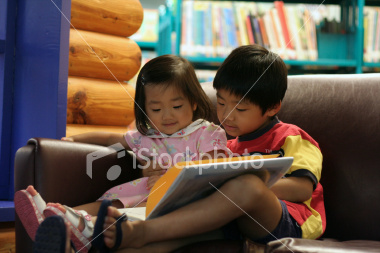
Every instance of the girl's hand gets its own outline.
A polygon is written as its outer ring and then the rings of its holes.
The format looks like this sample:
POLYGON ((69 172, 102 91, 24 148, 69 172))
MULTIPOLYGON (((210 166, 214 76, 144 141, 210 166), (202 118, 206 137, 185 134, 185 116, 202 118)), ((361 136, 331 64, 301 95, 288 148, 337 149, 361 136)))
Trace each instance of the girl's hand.
POLYGON ((156 175, 152 176, 151 175, 148 179, 147 184, 147 188, 145 189, 150 190, 159 179, 160 177, 161 179, 161 174, 160 176, 156 175))
POLYGON ((62 137, 61 140, 64 141, 69 141, 74 142, 74 139, 71 137, 62 137))
POLYGON ((141 165, 145 166, 144 167, 142 170, 142 175, 143 177, 160 176, 166 173, 166 169, 161 168, 158 163, 154 164, 153 165, 153 160, 150 160, 148 165, 147 166, 146 161, 140 161, 141 165))

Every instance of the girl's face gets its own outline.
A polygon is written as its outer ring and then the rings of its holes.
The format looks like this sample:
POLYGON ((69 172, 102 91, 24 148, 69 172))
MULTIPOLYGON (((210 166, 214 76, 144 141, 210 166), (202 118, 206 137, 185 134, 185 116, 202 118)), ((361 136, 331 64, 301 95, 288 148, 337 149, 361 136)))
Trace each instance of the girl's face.
POLYGON ((193 114, 197 107, 197 104, 191 105, 188 99, 183 94, 183 93, 176 88, 171 86, 166 87, 162 85, 156 85, 152 86, 145 86, 145 108, 149 123, 151 127, 165 134, 170 135, 186 127, 192 123, 193 114))

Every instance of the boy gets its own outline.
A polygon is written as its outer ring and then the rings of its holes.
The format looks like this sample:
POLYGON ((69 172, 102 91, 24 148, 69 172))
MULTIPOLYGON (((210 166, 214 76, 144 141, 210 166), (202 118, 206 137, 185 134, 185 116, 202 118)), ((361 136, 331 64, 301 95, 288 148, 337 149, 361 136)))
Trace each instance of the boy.
MULTIPOLYGON (((294 162, 287 174, 269 189, 259 178, 253 175, 244 175, 228 181, 209 197, 200 200, 161 217, 147 221, 127 222, 122 225, 123 234, 122 247, 135 248, 164 245, 171 250, 182 244, 170 244, 169 240, 193 236, 222 228, 223 232, 232 232, 231 225, 237 225, 239 233, 253 241, 264 243, 285 237, 305 238, 314 239, 320 237, 325 229, 325 219, 322 188, 319 183, 322 166, 322 156, 318 144, 305 132, 296 126, 280 122, 276 116, 280 109, 287 87, 287 70, 283 61, 275 54, 258 45, 249 45, 234 49, 219 69, 214 80, 214 87, 217 92, 217 115, 227 133, 236 138, 227 143, 233 153, 244 154, 260 153, 264 154, 273 153, 294 157, 294 162)), ((112 247, 115 243, 116 230, 113 226, 103 234, 107 247, 112 247)), ((109 208, 107 220, 104 225, 106 229, 120 214, 115 208, 109 208)))

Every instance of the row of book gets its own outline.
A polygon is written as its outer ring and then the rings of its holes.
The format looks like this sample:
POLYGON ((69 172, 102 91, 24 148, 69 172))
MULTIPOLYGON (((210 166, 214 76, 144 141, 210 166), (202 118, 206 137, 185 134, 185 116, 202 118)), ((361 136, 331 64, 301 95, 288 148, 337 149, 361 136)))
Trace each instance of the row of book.
MULTIPOLYGON (((225 57, 229 54, 231 50, 241 45, 254 44, 259 44, 279 54, 283 59, 314 60, 318 59, 316 27, 317 23, 326 18, 326 13, 333 13, 331 10, 326 10, 327 6, 316 5, 294 4, 286 4, 282 1, 278 1, 262 3, 257 2, 225 1, 184 1, 182 9, 182 30, 181 37, 180 54, 185 56, 212 57, 225 57)), ((340 12, 339 6, 334 6, 334 12, 340 12)))
POLYGON ((158 38, 158 31, 159 13, 157 9, 144 9, 144 17, 141 26, 137 32, 131 36, 129 38, 135 41, 146 42, 157 42, 158 38))
POLYGON ((364 17, 363 23, 364 29, 364 41, 363 48, 364 46, 363 59, 366 62, 380 62, 380 7, 364 7, 364 13, 363 11, 364 17))

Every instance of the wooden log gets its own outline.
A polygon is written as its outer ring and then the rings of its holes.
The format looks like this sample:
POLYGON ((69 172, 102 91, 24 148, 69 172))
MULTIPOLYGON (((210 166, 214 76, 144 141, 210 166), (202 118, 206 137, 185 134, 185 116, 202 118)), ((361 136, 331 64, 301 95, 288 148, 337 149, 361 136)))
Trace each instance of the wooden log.
POLYGON ((135 90, 131 85, 114 81, 75 77, 69 76, 68 81, 67 121, 68 124, 108 125, 115 126, 128 126, 134 119, 134 98, 135 90))
POLYGON ((124 133, 128 131, 128 128, 125 126, 112 126, 96 125, 92 125, 72 124, 67 124, 66 129, 66 136, 70 136, 91 132, 99 132, 97 131, 105 132, 124 133))
POLYGON ((80 30, 71 29, 70 34, 69 67, 69 76, 77 76, 124 81, 129 80, 139 71, 141 64, 141 50, 135 42, 127 38, 80 30))
POLYGON ((71 24, 77 29, 79 29, 127 37, 135 33, 141 25, 143 20, 143 8, 139 0, 71 0, 71 24))

